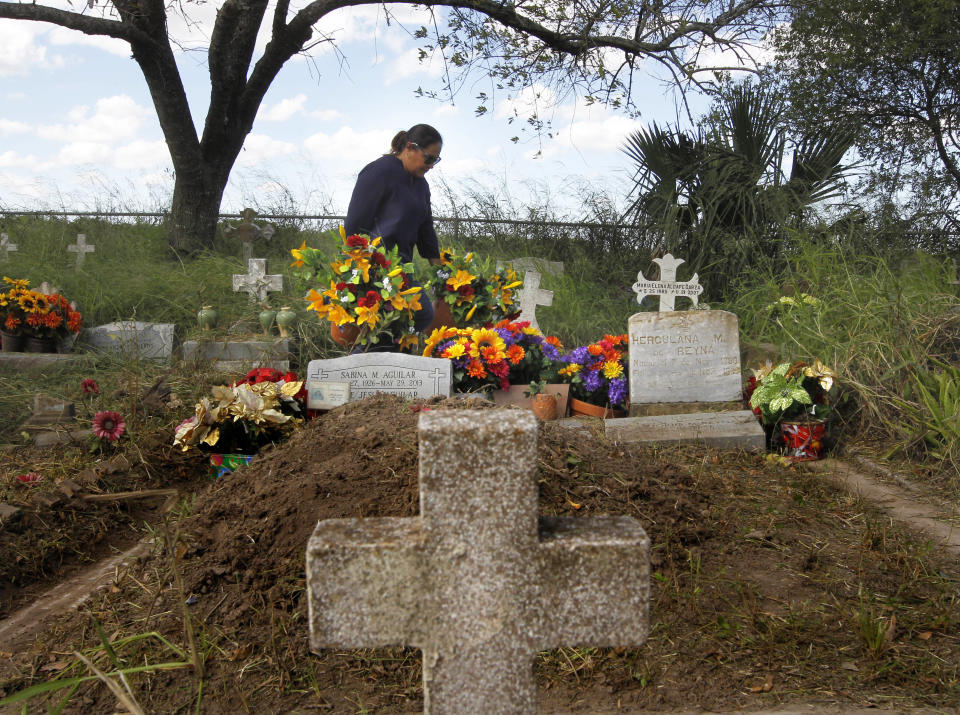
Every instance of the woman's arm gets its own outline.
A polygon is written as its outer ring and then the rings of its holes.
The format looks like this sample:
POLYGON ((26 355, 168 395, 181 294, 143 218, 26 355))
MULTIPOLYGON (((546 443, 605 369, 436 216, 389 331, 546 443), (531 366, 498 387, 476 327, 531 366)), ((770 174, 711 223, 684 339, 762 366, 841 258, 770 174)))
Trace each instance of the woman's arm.
POLYGON ((374 163, 366 166, 360 172, 351 197, 344 226, 347 235, 362 233, 373 236, 376 231, 376 219, 381 202, 387 190, 385 178, 381 168, 374 163))

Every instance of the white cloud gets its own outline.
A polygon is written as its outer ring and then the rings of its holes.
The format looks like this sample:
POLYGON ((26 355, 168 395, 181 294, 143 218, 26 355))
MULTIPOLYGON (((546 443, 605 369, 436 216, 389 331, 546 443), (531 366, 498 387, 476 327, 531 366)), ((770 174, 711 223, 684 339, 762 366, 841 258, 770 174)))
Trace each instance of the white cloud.
POLYGON ((31 167, 35 165, 37 161, 36 157, 29 155, 23 155, 11 150, 0 153, 0 167, 31 167))
POLYGON ((87 143, 123 141, 135 137, 144 119, 153 115, 152 111, 139 105, 127 95, 118 95, 97 100, 94 113, 90 114, 89 107, 81 105, 73 108, 67 112, 67 118, 73 123, 65 125, 60 124, 39 126, 36 132, 39 137, 53 141, 87 143))
POLYGON ((0 132, 7 134, 26 133, 31 131, 32 127, 26 123, 4 119, 0 119, 0 132))
POLYGON ((35 41, 36 36, 43 32, 43 28, 23 20, 0 19, 0 76, 24 75, 37 68, 49 66, 50 62, 47 57, 47 48, 35 41))
POLYGON ((332 121, 343 118, 343 113, 334 109, 327 109, 323 110, 315 110, 307 113, 308 117, 316 118, 322 121, 332 121))
POLYGON ((291 154, 296 150, 296 146, 289 142, 277 140, 263 134, 250 134, 246 137, 243 147, 237 161, 237 166, 252 166, 277 157, 291 154))
POLYGON ((170 165, 171 161, 168 147, 164 141, 135 140, 114 150, 110 162, 112 166, 122 169, 151 169, 158 166, 170 165))
POLYGON ((257 119, 263 121, 275 121, 280 122, 285 121, 297 114, 303 113, 307 95, 302 93, 293 97, 284 99, 269 107, 262 106, 258 112, 257 119))
POLYGON ((390 142, 395 132, 387 130, 375 130, 364 132, 358 132, 350 127, 343 127, 332 134, 320 132, 312 135, 304 141, 304 147, 311 158, 320 161, 330 161, 339 162, 346 166, 355 167, 355 171, 389 150, 390 142))
POLYGON ((51 45, 59 46, 78 45, 94 47, 115 55, 129 57, 131 53, 130 45, 126 42, 116 38, 87 34, 62 27, 53 27, 49 33, 49 40, 51 45))
POLYGON ((460 113, 460 108, 455 105, 447 103, 439 106, 434 110, 434 116, 441 118, 448 118, 458 116, 460 113))
POLYGON ((498 100, 494 114, 497 119, 506 119, 516 116, 524 119, 530 116, 540 115, 557 105, 557 96, 555 91, 548 87, 541 85, 537 85, 532 87, 524 88, 516 97, 498 100))
POLYGON ((65 144, 56 155, 55 165, 63 165, 107 164, 111 156, 111 150, 109 146, 103 143, 88 141, 78 141, 65 144))
POLYGON ((444 72, 444 62, 439 53, 435 52, 421 60, 419 53, 419 48, 414 47, 403 51, 394 58, 390 59, 385 74, 386 81, 391 83, 414 76, 422 76, 433 78, 442 76, 444 72))

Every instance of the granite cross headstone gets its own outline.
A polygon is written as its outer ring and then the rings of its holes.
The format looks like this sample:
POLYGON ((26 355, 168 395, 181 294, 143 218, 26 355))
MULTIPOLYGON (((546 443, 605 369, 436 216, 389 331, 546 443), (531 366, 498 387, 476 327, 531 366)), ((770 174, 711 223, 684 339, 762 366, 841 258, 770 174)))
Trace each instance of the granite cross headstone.
POLYGON ((374 647, 401 644, 422 649, 425 713, 532 713, 536 711, 535 659, 537 651, 565 646, 639 646, 647 640, 649 599, 649 539, 637 521, 625 516, 582 518, 538 516, 537 419, 527 411, 481 411, 453 410, 422 413, 419 421, 420 465, 420 517, 320 520, 306 546, 310 649, 374 647))
POLYGON ((671 254, 667 254, 661 258, 652 259, 660 266, 660 281, 650 281, 645 279, 642 271, 638 273, 638 280, 633 286, 633 290, 637 295, 637 302, 641 304, 646 295, 655 295, 660 296, 659 312, 675 311, 675 297, 686 297, 691 299, 695 307, 698 303, 698 296, 703 292, 703 288, 698 282, 698 276, 695 272, 690 281, 682 282, 676 281, 676 269, 685 259, 674 258, 671 254))
POLYGON ((517 299, 521 313, 521 320, 528 321, 532 327, 539 329, 536 314, 536 305, 551 306, 553 299, 554 292, 540 288, 541 274, 535 271, 526 271, 523 279, 524 283, 517 299))
POLYGON ((86 253, 95 252, 95 246, 91 244, 87 244, 85 234, 78 234, 76 244, 68 245, 67 248, 67 252, 77 253, 76 263, 76 267, 79 268, 83 265, 86 253))
POLYGON ((283 274, 266 275, 267 259, 252 259, 248 259, 248 274, 233 274, 233 290, 237 292, 242 291, 248 292, 251 303, 266 301, 268 292, 279 292, 283 290, 283 274))
POLYGON ((228 225, 224 230, 225 234, 234 236, 241 243, 243 260, 248 261, 252 258, 253 242, 261 237, 268 241, 273 237, 275 231, 273 226, 267 222, 262 227, 253 223, 252 219, 256 217, 257 212, 250 208, 245 208, 241 213, 242 222, 236 226, 228 225))
POLYGON ((9 262, 9 252, 17 252, 19 248, 18 244, 14 244, 10 242, 8 234, 4 233, 0 233, 0 250, 3 254, 3 262, 9 262))

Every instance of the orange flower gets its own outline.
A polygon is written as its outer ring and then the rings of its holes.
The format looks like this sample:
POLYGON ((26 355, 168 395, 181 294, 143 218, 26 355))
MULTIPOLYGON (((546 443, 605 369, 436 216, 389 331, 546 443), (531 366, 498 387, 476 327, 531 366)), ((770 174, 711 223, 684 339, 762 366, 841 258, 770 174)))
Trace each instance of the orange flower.
POLYGON ((482 379, 486 377, 486 370, 481 362, 476 359, 471 359, 467 365, 467 374, 471 377, 482 379))
POLYGON ((562 343, 558 337, 552 335, 545 338, 546 342, 558 348, 562 349, 563 347, 562 343))
POLYGON ((31 313, 27 316, 26 321, 30 326, 39 328, 43 326, 44 318, 41 314, 37 313, 31 313))
POLYGON ((71 311, 68 315, 67 326, 70 331, 74 333, 78 333, 81 326, 82 317, 80 313, 76 311, 71 311))
POLYGON ((599 344, 595 343, 588 346, 587 350, 590 355, 597 356, 601 355, 603 352, 603 348, 599 344))
POLYGON ((43 316, 45 327, 55 329, 61 326, 64 320, 59 313, 51 312, 43 316))
POLYGON ((509 362, 515 365, 519 363, 525 356, 525 351, 523 347, 518 345, 510 345, 506 351, 506 355, 509 362))
POLYGON ((7 317, 7 318, 4 324, 5 328, 10 331, 14 331, 22 322, 12 314, 7 317))

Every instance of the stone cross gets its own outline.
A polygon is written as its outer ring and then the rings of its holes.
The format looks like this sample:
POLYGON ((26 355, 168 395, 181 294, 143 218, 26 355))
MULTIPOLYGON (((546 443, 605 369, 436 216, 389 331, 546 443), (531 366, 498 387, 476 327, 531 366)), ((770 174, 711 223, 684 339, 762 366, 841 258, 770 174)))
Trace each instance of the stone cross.
POLYGON ((524 283, 519 292, 518 301, 521 312, 521 320, 526 320, 530 322, 531 327, 539 329, 536 314, 536 305, 551 306, 554 293, 540 288, 541 273, 534 271, 526 271, 523 279, 524 283))
POLYGON ((0 233, 0 249, 3 253, 3 262, 9 262, 9 252, 17 252, 20 247, 16 244, 10 243, 8 234, 4 233, 0 233))
POLYGON ((537 420, 527 411, 446 411, 422 412, 419 423, 420 465, 420 517, 320 520, 307 546, 307 579, 311 650, 408 645, 423 650, 424 713, 535 713, 537 692, 534 669, 537 651, 564 646, 639 646, 647 640, 649 599, 649 539, 637 521, 630 517, 538 517, 537 420))
POLYGON ((266 267, 267 259, 250 259, 248 261, 248 275, 236 274, 232 275, 233 283, 233 288, 235 292, 243 291, 248 292, 251 303, 258 302, 265 302, 268 292, 279 292, 283 290, 283 274, 266 275, 266 267))
POLYGON ((59 294, 59 288, 52 286, 48 281, 43 281, 38 288, 39 292, 46 295, 52 295, 59 294))
POLYGON ((637 275, 638 280, 633 286, 633 290, 637 295, 637 301, 639 305, 647 295, 656 295, 660 296, 659 312, 675 311, 675 298, 679 296, 691 298, 694 306, 698 305, 698 296, 703 292, 703 288, 698 282, 698 274, 695 273, 689 281, 683 282, 676 281, 676 269, 685 259, 674 258, 671 254, 667 254, 661 258, 653 259, 660 267, 660 281, 649 281, 644 278, 642 270, 637 275))
POLYGON ((262 237, 269 242, 276 231, 271 224, 267 223, 262 227, 252 223, 252 219, 256 217, 256 211, 250 208, 245 208, 241 213, 242 223, 236 226, 228 225, 224 230, 225 235, 234 235, 241 244, 243 260, 248 261, 252 258, 253 242, 258 238, 262 237))
POLYGON ((86 238, 85 234, 77 234, 77 243, 72 245, 67 246, 67 251, 72 252, 77 254, 76 264, 76 268, 79 268, 83 265, 86 253, 95 252, 95 246, 91 244, 89 246, 86 242, 86 238))

